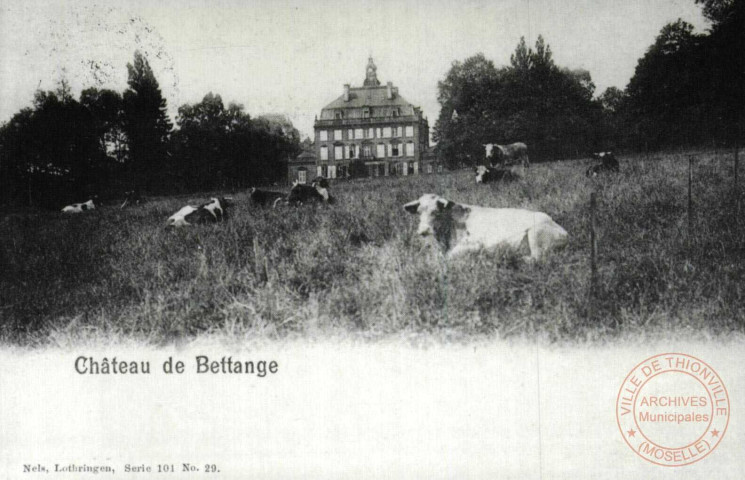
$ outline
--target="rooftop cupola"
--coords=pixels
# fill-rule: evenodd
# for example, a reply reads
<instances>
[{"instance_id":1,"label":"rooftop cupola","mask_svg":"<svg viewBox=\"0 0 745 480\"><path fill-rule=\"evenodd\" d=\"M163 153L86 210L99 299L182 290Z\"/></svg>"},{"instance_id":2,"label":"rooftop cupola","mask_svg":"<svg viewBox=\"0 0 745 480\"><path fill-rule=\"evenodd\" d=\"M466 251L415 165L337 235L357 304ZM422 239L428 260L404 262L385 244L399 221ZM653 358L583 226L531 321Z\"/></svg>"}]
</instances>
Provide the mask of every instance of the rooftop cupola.
<instances>
[{"instance_id":1,"label":"rooftop cupola","mask_svg":"<svg viewBox=\"0 0 745 480\"><path fill-rule=\"evenodd\" d=\"M381 84L377 78L377 68L373 61L373 57L369 57L368 63L366 69L366 78L362 86L369 87L374 86L378 86Z\"/></svg>"}]
</instances>

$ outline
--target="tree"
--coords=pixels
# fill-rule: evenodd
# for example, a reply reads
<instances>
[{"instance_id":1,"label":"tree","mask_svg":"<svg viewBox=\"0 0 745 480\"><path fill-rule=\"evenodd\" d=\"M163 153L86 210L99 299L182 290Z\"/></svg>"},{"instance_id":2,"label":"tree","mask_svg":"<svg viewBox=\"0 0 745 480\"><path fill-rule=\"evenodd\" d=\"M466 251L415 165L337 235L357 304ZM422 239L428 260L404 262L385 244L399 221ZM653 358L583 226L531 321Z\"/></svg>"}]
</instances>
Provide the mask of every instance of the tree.
<instances>
[{"instance_id":1,"label":"tree","mask_svg":"<svg viewBox=\"0 0 745 480\"><path fill-rule=\"evenodd\" d=\"M172 125L166 113L166 101L161 92L157 81L147 59L137 50L134 56L134 64L127 64L129 88L123 94L123 129L129 141L129 153L131 180L135 189L155 192L162 183L163 168L167 157L166 145Z\"/></svg>"},{"instance_id":2,"label":"tree","mask_svg":"<svg viewBox=\"0 0 745 480\"><path fill-rule=\"evenodd\" d=\"M436 151L439 156L445 159L451 169L463 163L469 164L474 163L479 156L483 154L482 139L490 129L491 117L494 110L492 100L492 96L499 85L500 73L491 61L486 59L481 52L461 62L454 62L445 78L438 83L438 100L441 106L440 115L433 130L433 138L437 142Z\"/></svg>"},{"instance_id":3,"label":"tree","mask_svg":"<svg viewBox=\"0 0 745 480\"><path fill-rule=\"evenodd\" d=\"M285 179L287 170L286 159L300 153L299 134L287 117L280 115L267 115L254 120L244 111L242 106L232 103L226 108L221 97L210 92L198 103L180 106L177 121L179 129L174 132L171 141L174 160L169 169L169 174L179 189L188 191L242 187L279 181Z\"/></svg>"},{"instance_id":4,"label":"tree","mask_svg":"<svg viewBox=\"0 0 745 480\"><path fill-rule=\"evenodd\" d=\"M446 159L451 166L484 162L484 143L510 143L518 141L526 142L531 147L531 157L561 157L580 154L596 141L601 110L600 104L593 100L595 86L588 71L563 69L555 65L550 46L539 35L534 50L527 47L522 37L510 59L510 67L498 69L481 54L468 58L463 63L455 62L443 81L438 83L438 97L442 110L434 128L438 154Z\"/></svg>"},{"instance_id":5,"label":"tree","mask_svg":"<svg viewBox=\"0 0 745 480\"><path fill-rule=\"evenodd\" d=\"M714 123L710 117L712 101L711 76L711 65L705 47L705 37L693 33L693 26L680 19L663 27L655 42L639 61L634 74L626 89L627 98L623 105L624 113L633 126L632 134L650 147L658 148L669 145L697 144L715 134Z\"/></svg>"}]
</instances>

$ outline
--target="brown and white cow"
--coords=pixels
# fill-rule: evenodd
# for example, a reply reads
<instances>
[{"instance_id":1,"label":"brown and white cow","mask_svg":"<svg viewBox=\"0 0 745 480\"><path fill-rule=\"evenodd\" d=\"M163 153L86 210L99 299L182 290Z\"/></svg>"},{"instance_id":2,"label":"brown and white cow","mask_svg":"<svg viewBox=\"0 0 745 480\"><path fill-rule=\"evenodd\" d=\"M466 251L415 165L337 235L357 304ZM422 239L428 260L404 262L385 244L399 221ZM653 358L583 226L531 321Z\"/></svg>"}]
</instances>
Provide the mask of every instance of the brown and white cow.
<instances>
[{"instance_id":1,"label":"brown and white cow","mask_svg":"<svg viewBox=\"0 0 745 480\"><path fill-rule=\"evenodd\" d=\"M507 145L489 144L485 144L486 154L486 158L492 166L499 166L504 167L519 164L526 168L530 165L528 154L528 148L526 144L521 142L517 142Z\"/></svg>"},{"instance_id":2,"label":"brown and white cow","mask_svg":"<svg viewBox=\"0 0 745 480\"><path fill-rule=\"evenodd\" d=\"M516 180L520 177L509 169L497 168L492 168L482 165L475 167L475 175L476 183L487 183L501 181L512 181Z\"/></svg>"},{"instance_id":3,"label":"brown and white cow","mask_svg":"<svg viewBox=\"0 0 745 480\"><path fill-rule=\"evenodd\" d=\"M182 208L168 219L166 223L166 227L180 227L197 224L210 223L218 222L227 219L227 209L232 203L230 198L211 198L209 202L196 207L188 205Z\"/></svg>"},{"instance_id":4,"label":"brown and white cow","mask_svg":"<svg viewBox=\"0 0 745 480\"><path fill-rule=\"evenodd\" d=\"M605 172L618 173L620 170L620 166L612 151L607 151L605 152L599 152L591 154L593 159L601 161L602 163L593 165L588 168L586 172L586 177L594 177L601 173Z\"/></svg>"},{"instance_id":5,"label":"brown and white cow","mask_svg":"<svg viewBox=\"0 0 745 480\"><path fill-rule=\"evenodd\" d=\"M95 209L95 206L92 199L90 199L83 203L77 203L70 205L64 207L61 211L64 213L82 213L82 212Z\"/></svg>"},{"instance_id":6,"label":"brown and white cow","mask_svg":"<svg viewBox=\"0 0 745 480\"><path fill-rule=\"evenodd\" d=\"M459 204L433 194L425 194L418 199L403 206L407 212L421 215L417 232L421 236L433 236L446 254L450 258L469 251L504 245L518 250L527 246L529 253L524 259L533 261L540 259L547 251L566 244L568 233L547 214L523 209L505 208L496 208Z\"/></svg>"}]
</instances>

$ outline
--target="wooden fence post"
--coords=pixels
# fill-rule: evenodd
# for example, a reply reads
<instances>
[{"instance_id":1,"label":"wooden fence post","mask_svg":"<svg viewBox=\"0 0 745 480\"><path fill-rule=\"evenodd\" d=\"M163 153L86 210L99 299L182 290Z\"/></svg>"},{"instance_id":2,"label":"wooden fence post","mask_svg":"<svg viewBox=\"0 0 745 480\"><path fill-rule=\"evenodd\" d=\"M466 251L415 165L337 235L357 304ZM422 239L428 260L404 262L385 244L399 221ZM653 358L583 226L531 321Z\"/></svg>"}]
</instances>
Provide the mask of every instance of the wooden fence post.
<instances>
[{"instance_id":1,"label":"wooden fence post","mask_svg":"<svg viewBox=\"0 0 745 480\"><path fill-rule=\"evenodd\" d=\"M693 168L693 156L689 156L688 175L688 203L687 207L688 219L688 239L689 247L691 244L691 240L693 232L693 218L692 188Z\"/></svg>"},{"instance_id":2,"label":"wooden fence post","mask_svg":"<svg viewBox=\"0 0 745 480\"><path fill-rule=\"evenodd\" d=\"M734 153L734 187L733 185L735 203L734 214L734 224L736 228L739 222L740 206L740 200L738 180L739 160L739 142L735 142Z\"/></svg>"},{"instance_id":3,"label":"wooden fence post","mask_svg":"<svg viewBox=\"0 0 745 480\"><path fill-rule=\"evenodd\" d=\"M592 191L590 198L590 252L590 261L591 271L589 299L591 316L594 318L595 314L595 305L597 294L597 245L596 222L596 212L597 206L596 193Z\"/></svg>"}]
</instances>

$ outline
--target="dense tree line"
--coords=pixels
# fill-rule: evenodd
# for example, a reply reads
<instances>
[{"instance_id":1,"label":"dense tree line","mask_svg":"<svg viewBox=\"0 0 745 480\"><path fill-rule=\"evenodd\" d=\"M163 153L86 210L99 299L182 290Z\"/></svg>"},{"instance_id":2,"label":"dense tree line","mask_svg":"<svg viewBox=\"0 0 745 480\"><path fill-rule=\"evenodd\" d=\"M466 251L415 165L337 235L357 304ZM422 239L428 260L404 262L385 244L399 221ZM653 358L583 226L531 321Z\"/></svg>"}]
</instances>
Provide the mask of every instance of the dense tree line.
<instances>
[{"instance_id":1,"label":"dense tree line","mask_svg":"<svg viewBox=\"0 0 745 480\"><path fill-rule=\"evenodd\" d=\"M533 50L521 39L507 67L498 68L481 54L454 63L444 79L438 83L438 100L442 107L434 129L438 153L453 166L477 163L483 160L483 143L507 143L522 141L530 145L532 160L557 159L586 154L594 150L620 148L630 150L656 149L684 146L720 144L732 145L742 143L745 120L745 0L697 0L712 25L707 34L695 34L691 25L679 20L663 27L655 42L638 62L634 75L624 91L612 86L595 98L595 87L588 71L563 69L554 63L550 48L540 35Z\"/></svg>"},{"instance_id":2,"label":"dense tree line","mask_svg":"<svg viewBox=\"0 0 745 480\"><path fill-rule=\"evenodd\" d=\"M30 205L54 208L71 201L81 201L96 195L102 200L119 197L126 191L135 191L141 194L165 194L245 187L255 184L282 181L286 175L286 159L300 152L299 134L288 119L274 115L252 119L240 105L231 104L226 109L219 95L207 94L200 103L179 107L175 130L166 113L166 102L146 58L136 51L133 64L128 64L128 88L121 94L111 90L91 88L84 90L77 100L64 80L55 91L37 91L32 107L23 109L0 127L0 204Z\"/></svg>"}]
</instances>

